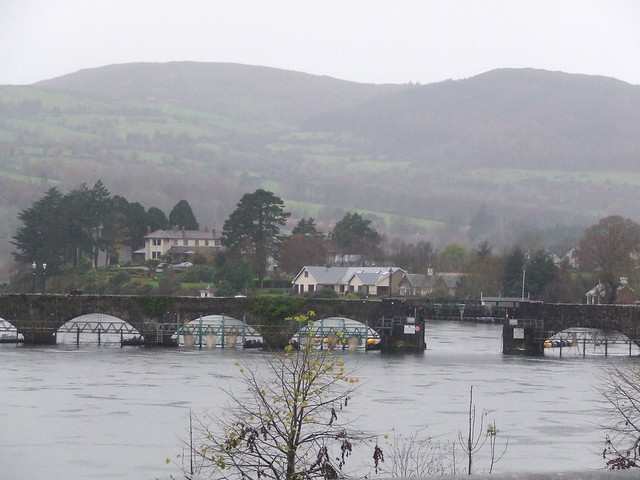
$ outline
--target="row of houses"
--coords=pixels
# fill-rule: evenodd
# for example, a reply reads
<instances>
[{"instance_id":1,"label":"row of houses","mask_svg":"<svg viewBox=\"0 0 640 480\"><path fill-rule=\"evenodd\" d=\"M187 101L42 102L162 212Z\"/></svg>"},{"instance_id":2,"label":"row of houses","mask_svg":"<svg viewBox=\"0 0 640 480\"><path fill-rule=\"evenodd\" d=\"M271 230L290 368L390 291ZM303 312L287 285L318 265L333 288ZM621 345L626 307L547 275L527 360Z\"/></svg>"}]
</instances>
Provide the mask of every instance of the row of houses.
<instances>
[{"instance_id":1,"label":"row of houses","mask_svg":"<svg viewBox=\"0 0 640 480\"><path fill-rule=\"evenodd\" d=\"M398 267L362 266L304 266L291 282L294 294L312 293L326 288L342 295L358 292L367 296L428 296L437 293L454 296L463 273L438 273L427 275L411 274ZM158 260L170 257L172 262L179 262L187 260L200 249L207 250L214 254L221 250L221 239L214 229L196 230L174 229L158 230L145 236L145 247L133 253L138 260L145 261L152 259ZM630 288L626 277L621 277L616 296L616 303L634 303L636 299L635 292ZM585 295L587 304L597 304L603 302L607 297L604 284L599 283ZM575 249L571 249L562 256L554 258L554 263L566 262L572 267L577 266L577 257Z\"/></svg>"},{"instance_id":2,"label":"row of houses","mask_svg":"<svg viewBox=\"0 0 640 480\"><path fill-rule=\"evenodd\" d=\"M326 288L342 296L351 293L359 293L369 296L424 296L439 292L449 295L453 295L463 274L457 273L442 273L431 275L410 274L399 267L361 266L351 267L329 266L304 266L292 281L293 294L300 294L313 293Z\"/></svg>"}]
</instances>

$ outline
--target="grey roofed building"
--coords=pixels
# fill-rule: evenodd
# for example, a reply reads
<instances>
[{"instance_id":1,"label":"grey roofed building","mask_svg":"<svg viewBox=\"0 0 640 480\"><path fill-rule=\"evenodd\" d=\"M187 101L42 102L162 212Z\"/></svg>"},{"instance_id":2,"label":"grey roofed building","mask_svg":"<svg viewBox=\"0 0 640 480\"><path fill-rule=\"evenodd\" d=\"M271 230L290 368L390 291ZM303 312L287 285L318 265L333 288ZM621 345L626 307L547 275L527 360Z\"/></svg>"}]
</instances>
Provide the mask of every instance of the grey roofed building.
<instances>
[{"instance_id":1,"label":"grey roofed building","mask_svg":"<svg viewBox=\"0 0 640 480\"><path fill-rule=\"evenodd\" d=\"M215 229L211 230L206 229L203 231L174 229L172 230L158 230L149 234L144 237L145 241L145 261L151 259L159 259L166 255L170 255L173 260L184 260L189 256L194 254L197 248L201 248L213 251L218 251L221 247L221 240L216 234Z\"/></svg>"},{"instance_id":2,"label":"grey roofed building","mask_svg":"<svg viewBox=\"0 0 640 480\"><path fill-rule=\"evenodd\" d=\"M377 295L381 293L377 288L381 287L387 294L389 287L389 275L390 269L393 286L392 290L396 290L401 277L405 272L397 267L366 266L350 267L310 266L304 266L292 281L294 293L300 294L314 292L324 288L330 289L339 294L344 294L359 291L371 295ZM393 276L402 271L402 275Z\"/></svg>"}]
</instances>

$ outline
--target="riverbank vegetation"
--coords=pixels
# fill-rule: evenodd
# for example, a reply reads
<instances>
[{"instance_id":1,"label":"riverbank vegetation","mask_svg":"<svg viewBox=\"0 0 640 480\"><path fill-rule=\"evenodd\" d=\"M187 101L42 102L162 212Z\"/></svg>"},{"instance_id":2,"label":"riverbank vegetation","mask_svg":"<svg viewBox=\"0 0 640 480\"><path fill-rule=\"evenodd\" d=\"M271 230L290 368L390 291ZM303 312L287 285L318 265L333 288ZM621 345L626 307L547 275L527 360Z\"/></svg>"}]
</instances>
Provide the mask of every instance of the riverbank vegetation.
<instances>
[{"instance_id":1,"label":"riverbank vegetation","mask_svg":"<svg viewBox=\"0 0 640 480\"><path fill-rule=\"evenodd\" d=\"M147 207L110 193L102 181L90 187L85 184L64 194L54 187L17 215L21 224L12 238L15 261L10 282L4 290L14 292L43 291L61 293L76 290L94 294L124 294L197 295L199 290L205 288L220 296L262 293L291 293L291 279L306 265L358 264L400 267L408 273L431 277L435 274L455 274L455 283L435 283L428 295L429 300L462 302L480 300L481 296L523 297L549 302L583 303L586 292L598 285L599 303L616 303L622 277L631 290L640 283L640 225L627 218L610 216L554 245L546 244L543 239L530 234L512 247L498 251L485 239L470 249L453 241L440 250L425 238L409 244L377 229L373 219L357 212L348 212L327 231L322 231L313 217L301 218L293 223L282 199L271 192L259 189L242 197L219 233L223 249L215 251L198 247L187 263L172 265L172 257L143 261L130 257L120 261L120 252L141 249L146 233L161 229L200 227L187 199L178 200L168 216L156 206Z\"/></svg>"}]
</instances>

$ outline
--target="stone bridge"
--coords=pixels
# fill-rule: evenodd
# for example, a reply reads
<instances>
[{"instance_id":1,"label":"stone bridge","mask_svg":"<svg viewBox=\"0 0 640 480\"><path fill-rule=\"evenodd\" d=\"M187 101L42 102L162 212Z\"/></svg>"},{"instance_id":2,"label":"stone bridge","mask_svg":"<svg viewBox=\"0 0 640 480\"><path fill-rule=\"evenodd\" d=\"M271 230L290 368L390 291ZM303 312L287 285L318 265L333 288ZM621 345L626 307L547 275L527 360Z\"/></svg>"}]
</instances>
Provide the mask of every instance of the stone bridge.
<instances>
[{"instance_id":1,"label":"stone bridge","mask_svg":"<svg viewBox=\"0 0 640 480\"><path fill-rule=\"evenodd\" d=\"M63 324L82 315L98 313L114 316L128 323L143 336L146 345L171 345L175 343L171 338L181 323L208 315L224 315L245 320L265 337L270 339L276 344L286 343L297 328L295 322L284 323L284 317L302 314L312 310L318 319L333 316L344 316L370 325L383 316L392 317L405 314L406 305L399 301L327 300L298 298L288 302L283 302L276 320L266 318L269 312L279 308L277 299L266 297L240 298L216 298L145 296L49 295L10 294L0 296L0 317L11 323L24 338L25 343L52 344L56 342L56 333Z\"/></svg>"},{"instance_id":2,"label":"stone bridge","mask_svg":"<svg viewBox=\"0 0 640 480\"><path fill-rule=\"evenodd\" d=\"M57 330L67 322L82 315L96 313L114 316L133 326L144 338L146 345L171 345L179 324L207 315L225 315L244 320L259 331L266 341L275 345L284 345L297 328L295 322L284 323L284 317L315 311L317 319L338 316L355 319L379 330L381 319L415 317L420 323L431 319L472 320L482 317L509 318L505 323L503 335L503 351L509 353L508 341L513 339L513 328L519 328L514 319L528 319L535 328L528 329L525 340L532 353L541 353L543 340L555 333L571 327L588 327L621 332L640 346L640 306L556 304L547 304L536 302L521 302L518 307L509 309L454 304L438 305L419 300L395 298L370 300L316 299L293 297L207 298L192 297L67 295L0 294L0 317L10 322L24 337L25 343L55 344Z\"/></svg>"}]
</instances>

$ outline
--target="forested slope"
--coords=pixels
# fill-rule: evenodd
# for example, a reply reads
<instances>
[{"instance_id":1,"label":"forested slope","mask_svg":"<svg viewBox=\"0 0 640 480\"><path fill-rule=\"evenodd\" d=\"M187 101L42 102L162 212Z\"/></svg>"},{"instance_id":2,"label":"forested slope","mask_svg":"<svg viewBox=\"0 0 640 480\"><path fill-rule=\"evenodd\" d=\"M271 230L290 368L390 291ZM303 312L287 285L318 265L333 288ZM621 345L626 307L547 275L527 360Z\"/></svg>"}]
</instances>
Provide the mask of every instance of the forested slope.
<instances>
[{"instance_id":1,"label":"forested slope","mask_svg":"<svg viewBox=\"0 0 640 480\"><path fill-rule=\"evenodd\" d=\"M17 212L38 198L53 184L65 192L83 183L94 184L99 178L114 195L167 210L183 197L190 202L202 226L220 227L242 195L261 187L279 194L295 218L313 216L325 231L347 211L360 211L374 220L376 228L390 237L421 238L440 244L451 241L472 244L487 238L496 246L509 245L526 229L589 224L603 216L616 213L639 220L633 200L640 195L640 87L606 78L532 70L498 70L467 79L427 85L368 85L262 67L178 62L163 64L127 64L85 70L30 86L0 87L0 233L5 241L0 251L0 262L8 265Z\"/></svg>"}]
</instances>

